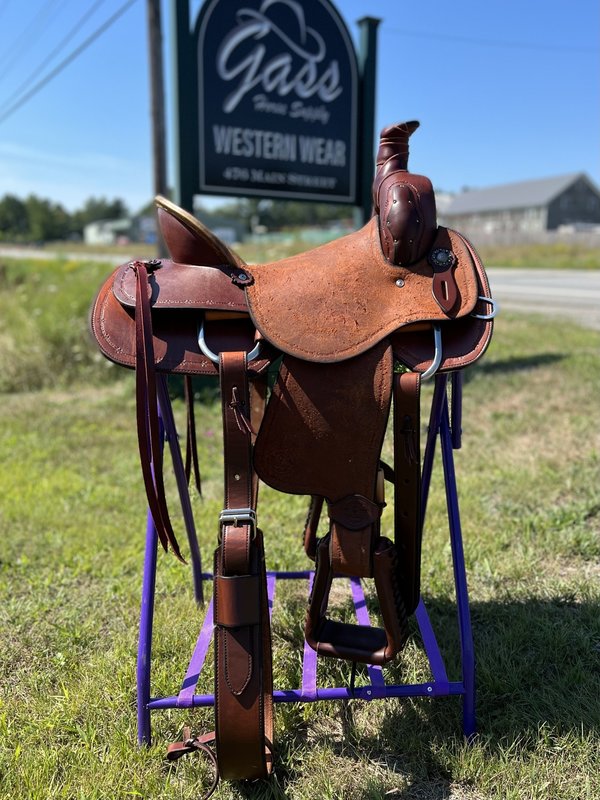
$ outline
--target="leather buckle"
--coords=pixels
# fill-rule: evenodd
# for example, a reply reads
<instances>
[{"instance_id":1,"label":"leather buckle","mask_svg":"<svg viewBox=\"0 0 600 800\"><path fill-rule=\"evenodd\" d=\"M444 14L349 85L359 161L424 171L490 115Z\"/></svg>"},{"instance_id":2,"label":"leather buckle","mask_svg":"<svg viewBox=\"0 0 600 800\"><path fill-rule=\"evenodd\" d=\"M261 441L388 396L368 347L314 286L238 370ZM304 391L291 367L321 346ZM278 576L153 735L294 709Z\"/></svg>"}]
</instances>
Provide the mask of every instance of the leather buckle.
<instances>
[{"instance_id":1,"label":"leather buckle","mask_svg":"<svg viewBox=\"0 0 600 800\"><path fill-rule=\"evenodd\" d=\"M236 508L232 509L223 509L219 516L219 543L221 543L223 528L227 526L240 527L247 525L251 528L251 538L254 539L256 535L257 525L257 520L256 511L251 508Z\"/></svg>"}]
</instances>

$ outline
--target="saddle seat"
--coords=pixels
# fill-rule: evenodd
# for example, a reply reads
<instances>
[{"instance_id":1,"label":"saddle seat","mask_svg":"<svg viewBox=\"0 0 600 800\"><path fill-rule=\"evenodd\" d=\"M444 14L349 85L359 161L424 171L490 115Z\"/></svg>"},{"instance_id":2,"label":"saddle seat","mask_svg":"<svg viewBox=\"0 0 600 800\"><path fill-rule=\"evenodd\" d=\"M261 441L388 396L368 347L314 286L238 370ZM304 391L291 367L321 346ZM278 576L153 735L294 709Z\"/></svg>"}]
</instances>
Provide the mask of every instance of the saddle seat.
<instances>
[{"instance_id":1,"label":"saddle seat","mask_svg":"<svg viewBox=\"0 0 600 800\"><path fill-rule=\"evenodd\" d=\"M419 323L441 322L463 318L474 310L479 298L477 271L472 252L460 235L444 227L438 228L431 250L444 249L455 256L454 276L458 297L449 311L442 309L432 293L432 282L435 273L426 255L409 266L391 265L382 252L377 219L373 217L363 228L342 238L301 254L277 262L248 266L251 279L246 289L249 312L258 330L266 340L285 353L311 362L330 363L352 358L365 352L394 331Z\"/></svg>"}]
</instances>

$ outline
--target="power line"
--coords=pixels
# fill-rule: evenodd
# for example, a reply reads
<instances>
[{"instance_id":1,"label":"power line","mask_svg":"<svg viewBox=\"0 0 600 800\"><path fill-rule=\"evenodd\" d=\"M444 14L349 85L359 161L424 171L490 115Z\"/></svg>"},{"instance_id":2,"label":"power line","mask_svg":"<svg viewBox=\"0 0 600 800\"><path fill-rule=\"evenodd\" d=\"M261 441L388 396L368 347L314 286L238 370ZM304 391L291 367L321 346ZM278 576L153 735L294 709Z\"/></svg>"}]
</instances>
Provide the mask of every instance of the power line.
<instances>
[{"instance_id":1,"label":"power line","mask_svg":"<svg viewBox=\"0 0 600 800\"><path fill-rule=\"evenodd\" d=\"M27 23L25 27L17 37L13 39L11 44L4 52L0 61L0 73L2 80L11 71L22 57L35 45L41 34L47 30L48 22L60 0L47 0L42 8L34 14L33 18Z\"/></svg>"},{"instance_id":2,"label":"power line","mask_svg":"<svg viewBox=\"0 0 600 800\"><path fill-rule=\"evenodd\" d=\"M574 52L592 54L600 53L599 48L562 45L557 45L510 41L495 40L475 38L446 34L438 34L427 31L419 31L395 28L383 26L381 32L410 37L438 40L448 42L459 42L467 44L514 49L520 49L556 52Z\"/></svg>"},{"instance_id":3,"label":"power line","mask_svg":"<svg viewBox=\"0 0 600 800\"><path fill-rule=\"evenodd\" d=\"M86 12L69 32L56 46L26 79L13 92L5 101L4 107L11 104L30 84L33 78L41 72L54 58L84 25L85 23L106 0L97 0Z\"/></svg>"},{"instance_id":4,"label":"power line","mask_svg":"<svg viewBox=\"0 0 600 800\"><path fill-rule=\"evenodd\" d=\"M114 23L128 8L134 4L138 0L127 0L112 16L52 70L11 106L0 115L0 124L4 122L16 111L43 88L67 66L74 60Z\"/></svg>"}]
</instances>

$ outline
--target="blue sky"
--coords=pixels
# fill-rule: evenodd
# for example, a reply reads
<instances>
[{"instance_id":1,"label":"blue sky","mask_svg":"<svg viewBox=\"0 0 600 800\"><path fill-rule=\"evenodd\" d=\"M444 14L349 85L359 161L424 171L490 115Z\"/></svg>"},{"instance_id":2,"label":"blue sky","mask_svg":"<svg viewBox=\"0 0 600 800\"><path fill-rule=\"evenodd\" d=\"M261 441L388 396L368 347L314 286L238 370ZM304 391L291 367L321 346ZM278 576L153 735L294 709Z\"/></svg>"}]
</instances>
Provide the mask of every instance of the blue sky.
<instances>
[{"instance_id":1,"label":"blue sky","mask_svg":"<svg viewBox=\"0 0 600 800\"><path fill-rule=\"evenodd\" d=\"M356 39L356 19L366 15L380 17L376 129L397 120L418 119L422 122L411 147L411 169L428 175L437 187L448 191L582 171L600 185L600 5L597 0L408 0L337 0L336 5ZM90 196L121 197L135 211L152 197L152 181L146 7L144 0L136 0L104 34L21 108L0 123L0 196L10 192L21 197L34 193L61 203L72 211ZM124 0L0 0L0 119L10 105L15 91L34 84L124 5ZM44 69L39 68L88 9L91 16L68 45ZM169 69L169 9L163 0L165 63ZM193 16L201 3L192 1Z\"/></svg>"}]
</instances>

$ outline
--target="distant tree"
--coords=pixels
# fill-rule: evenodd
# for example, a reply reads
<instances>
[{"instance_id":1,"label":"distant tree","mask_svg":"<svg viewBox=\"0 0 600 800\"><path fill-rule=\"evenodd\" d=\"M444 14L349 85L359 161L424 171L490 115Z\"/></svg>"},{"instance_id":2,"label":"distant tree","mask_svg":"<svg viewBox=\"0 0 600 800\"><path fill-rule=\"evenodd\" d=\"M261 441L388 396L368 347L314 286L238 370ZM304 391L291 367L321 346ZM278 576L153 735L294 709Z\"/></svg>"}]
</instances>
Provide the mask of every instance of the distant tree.
<instances>
[{"instance_id":1,"label":"distant tree","mask_svg":"<svg viewBox=\"0 0 600 800\"><path fill-rule=\"evenodd\" d=\"M25 201L25 205L28 224L28 238L33 241L47 241L64 239L68 237L71 220L67 211L60 205L31 194Z\"/></svg>"},{"instance_id":2,"label":"distant tree","mask_svg":"<svg viewBox=\"0 0 600 800\"><path fill-rule=\"evenodd\" d=\"M72 232L82 233L84 228L87 224L101 220L111 220L124 218L129 215L129 211L125 203L122 199L116 198L110 201L105 198L90 197L86 201L83 207L75 211L71 218L71 228Z\"/></svg>"},{"instance_id":3,"label":"distant tree","mask_svg":"<svg viewBox=\"0 0 600 800\"><path fill-rule=\"evenodd\" d=\"M17 241L27 238L28 228L28 219L26 207L24 202L15 196L7 194L0 201L0 239L4 240Z\"/></svg>"},{"instance_id":4,"label":"distant tree","mask_svg":"<svg viewBox=\"0 0 600 800\"><path fill-rule=\"evenodd\" d=\"M324 225L332 221L352 217L352 211L350 206L338 204L290 201L250 198L239 198L232 202L228 202L214 208L210 211L204 209L201 216L209 221L211 217L217 217L221 219L230 219L243 220L250 229L255 224L263 225L272 230L276 230L311 225Z\"/></svg>"}]
</instances>

